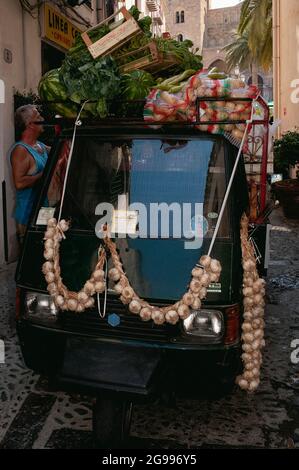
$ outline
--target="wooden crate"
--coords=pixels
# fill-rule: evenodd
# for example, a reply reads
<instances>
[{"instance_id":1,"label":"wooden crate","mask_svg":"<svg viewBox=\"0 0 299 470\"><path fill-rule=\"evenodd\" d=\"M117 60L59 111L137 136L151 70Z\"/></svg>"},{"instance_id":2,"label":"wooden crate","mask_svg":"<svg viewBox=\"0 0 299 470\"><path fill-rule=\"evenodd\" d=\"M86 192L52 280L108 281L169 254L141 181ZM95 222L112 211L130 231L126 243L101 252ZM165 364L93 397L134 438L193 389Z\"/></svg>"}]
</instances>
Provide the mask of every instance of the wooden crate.
<instances>
[{"instance_id":1,"label":"wooden crate","mask_svg":"<svg viewBox=\"0 0 299 470\"><path fill-rule=\"evenodd\" d=\"M94 59L110 54L135 36L142 33L142 31L138 24L125 7L123 7L114 14L97 25L89 29L82 34L82 38ZM123 16L125 21L116 28L97 41L93 43L88 34L89 32L98 28L107 23L121 13Z\"/></svg>"},{"instance_id":2,"label":"wooden crate","mask_svg":"<svg viewBox=\"0 0 299 470\"><path fill-rule=\"evenodd\" d=\"M118 59L122 59L130 55L133 55L145 51L144 56L140 58L127 63L119 68L121 73L126 73L135 70L141 69L146 70L153 73L166 69L178 63L174 56L170 55L166 55L160 52L159 51L155 42L151 41L145 46L141 48L122 55Z\"/></svg>"}]
</instances>

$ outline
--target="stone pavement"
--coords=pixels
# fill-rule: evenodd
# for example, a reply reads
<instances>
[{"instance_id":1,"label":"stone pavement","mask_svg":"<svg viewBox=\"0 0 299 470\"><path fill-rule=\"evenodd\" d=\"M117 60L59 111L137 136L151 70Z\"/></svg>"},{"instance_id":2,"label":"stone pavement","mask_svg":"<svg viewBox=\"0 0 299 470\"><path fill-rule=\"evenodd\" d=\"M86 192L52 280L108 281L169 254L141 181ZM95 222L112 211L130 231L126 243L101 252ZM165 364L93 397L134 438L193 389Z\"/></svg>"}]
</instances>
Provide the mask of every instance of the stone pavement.
<instances>
[{"instance_id":1,"label":"stone pavement","mask_svg":"<svg viewBox=\"0 0 299 470\"><path fill-rule=\"evenodd\" d=\"M135 406L129 448L197 448L201 447L220 448L299 448L299 365L291 363L292 341L299 338L299 222L285 219L279 209L270 217L273 227L271 233L271 258L267 291L268 299L266 321L266 345L261 386L256 394L248 395L236 388L232 394L218 399L180 400L172 407L159 404ZM6 362L0 366L0 448L15 449L33 448L37 449L50 448L87 449L95 447L91 432L91 420L92 400L86 397L51 391L45 378L37 376L24 366L14 328L14 287L13 278L15 266L0 267L0 339L5 339L6 353Z\"/></svg>"}]
</instances>

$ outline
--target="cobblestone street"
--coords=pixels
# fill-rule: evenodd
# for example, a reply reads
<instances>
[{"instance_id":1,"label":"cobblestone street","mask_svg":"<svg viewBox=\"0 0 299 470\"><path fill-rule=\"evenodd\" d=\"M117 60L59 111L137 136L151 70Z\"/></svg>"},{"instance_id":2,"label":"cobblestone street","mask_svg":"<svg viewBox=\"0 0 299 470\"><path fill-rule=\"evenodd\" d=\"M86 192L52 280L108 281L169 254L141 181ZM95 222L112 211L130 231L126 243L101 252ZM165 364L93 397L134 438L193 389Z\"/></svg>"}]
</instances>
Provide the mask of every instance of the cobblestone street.
<instances>
[{"instance_id":1,"label":"cobblestone street","mask_svg":"<svg viewBox=\"0 0 299 470\"><path fill-rule=\"evenodd\" d=\"M256 394L248 395L237 388L229 395L218 399L178 400L176 406L170 407L157 403L150 406L138 405L134 407L129 448L216 448L220 447L273 448L299 448L299 366L291 363L292 341L299 338L299 223L285 219L279 209L271 215L271 257L268 275L266 329L266 343L261 386ZM42 449L47 448L90 449L94 447L91 430L92 424L91 418L92 400L84 397L68 395L64 393L51 391L45 378L36 375L24 366L14 327L14 265L0 268L1 303L0 312L0 338L5 341L6 363L0 365L0 448L13 449Z\"/></svg>"}]
</instances>

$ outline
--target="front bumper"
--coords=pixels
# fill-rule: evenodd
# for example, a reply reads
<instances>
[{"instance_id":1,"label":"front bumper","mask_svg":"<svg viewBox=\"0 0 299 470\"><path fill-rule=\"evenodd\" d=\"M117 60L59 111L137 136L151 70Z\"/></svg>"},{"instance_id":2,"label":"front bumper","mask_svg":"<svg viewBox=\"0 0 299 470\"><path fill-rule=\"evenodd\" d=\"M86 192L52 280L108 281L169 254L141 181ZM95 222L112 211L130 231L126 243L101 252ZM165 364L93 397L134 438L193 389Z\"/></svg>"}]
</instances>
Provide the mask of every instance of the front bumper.
<instances>
[{"instance_id":1,"label":"front bumper","mask_svg":"<svg viewBox=\"0 0 299 470\"><path fill-rule=\"evenodd\" d=\"M240 369L240 343L229 346L197 344L193 342L188 343L153 341L114 338L88 335L59 328L42 326L23 319L18 321L17 328L23 355L26 365L38 373L52 377L60 389L94 394L101 390L111 390L132 393L136 395L147 395L153 388L179 390L183 384L185 391L194 390L204 381L224 381L234 380Z\"/></svg>"}]
</instances>

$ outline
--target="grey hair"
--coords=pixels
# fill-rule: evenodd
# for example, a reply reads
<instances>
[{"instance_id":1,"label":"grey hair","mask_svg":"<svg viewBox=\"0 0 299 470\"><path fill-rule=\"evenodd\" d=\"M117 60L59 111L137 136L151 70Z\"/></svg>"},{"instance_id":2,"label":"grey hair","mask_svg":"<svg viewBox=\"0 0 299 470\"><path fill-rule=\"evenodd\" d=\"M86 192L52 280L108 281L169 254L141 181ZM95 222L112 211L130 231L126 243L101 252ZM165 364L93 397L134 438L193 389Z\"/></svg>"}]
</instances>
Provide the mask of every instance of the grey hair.
<instances>
[{"instance_id":1,"label":"grey hair","mask_svg":"<svg viewBox=\"0 0 299 470\"><path fill-rule=\"evenodd\" d=\"M28 104L20 107L16 110L15 115L15 121L16 131L21 134L25 131L32 118L33 114L37 109L36 105Z\"/></svg>"}]
</instances>

